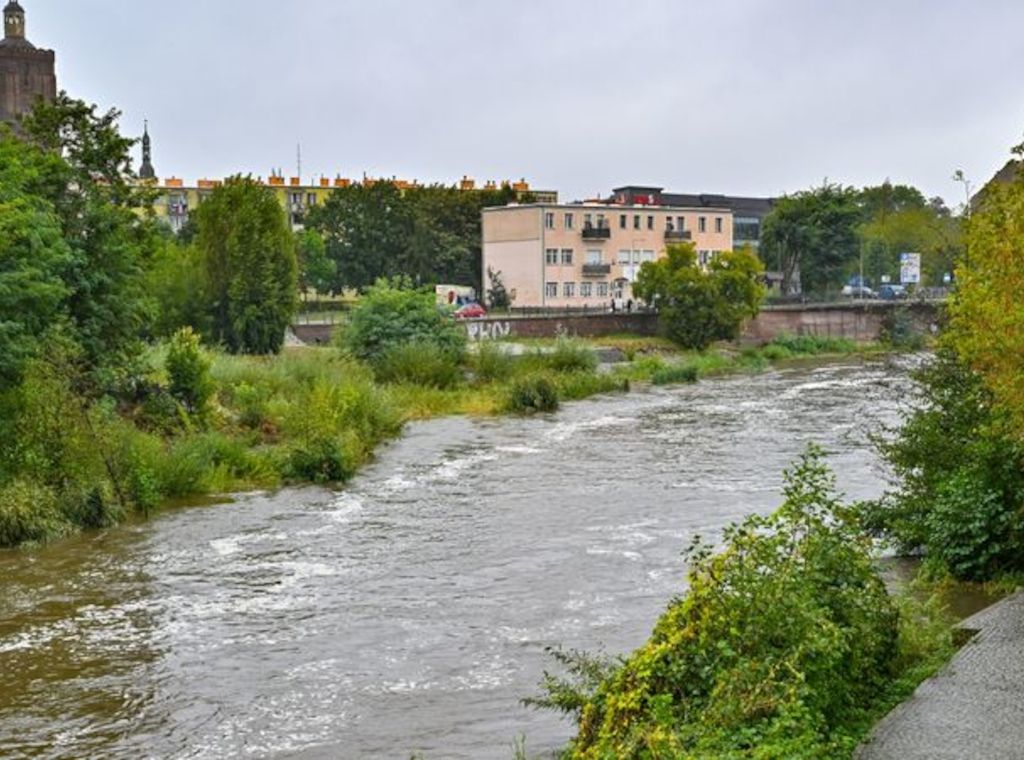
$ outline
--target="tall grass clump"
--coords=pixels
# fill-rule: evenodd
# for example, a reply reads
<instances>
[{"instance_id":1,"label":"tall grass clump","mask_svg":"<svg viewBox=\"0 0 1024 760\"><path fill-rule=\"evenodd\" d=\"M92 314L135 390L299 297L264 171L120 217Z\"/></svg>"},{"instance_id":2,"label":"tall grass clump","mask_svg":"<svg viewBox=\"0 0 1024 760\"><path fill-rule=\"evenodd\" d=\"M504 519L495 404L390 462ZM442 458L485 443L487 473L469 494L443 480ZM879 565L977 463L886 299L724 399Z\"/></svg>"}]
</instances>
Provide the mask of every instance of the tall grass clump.
<instances>
[{"instance_id":1,"label":"tall grass clump","mask_svg":"<svg viewBox=\"0 0 1024 760\"><path fill-rule=\"evenodd\" d=\"M493 342L488 341L477 344L476 351L470 355L470 367L476 379L481 382L500 382L508 380L514 374L516 358L508 354L500 345Z\"/></svg>"},{"instance_id":2,"label":"tall grass clump","mask_svg":"<svg viewBox=\"0 0 1024 760\"><path fill-rule=\"evenodd\" d=\"M555 372L593 372L597 367L599 362L596 352L586 344L581 341L562 336L556 340L554 347L551 350L535 355L534 359L536 363L545 368Z\"/></svg>"},{"instance_id":3,"label":"tall grass clump","mask_svg":"<svg viewBox=\"0 0 1024 760\"><path fill-rule=\"evenodd\" d=\"M903 678L925 674L920 664L948 651L935 642L905 641L901 628L900 609L889 596L872 559L872 543L834 494L834 479L822 462L821 451L812 448L786 477L785 502L771 517L752 516L726 530L724 548L717 554L698 541L689 550L688 592L665 611L648 642L625 660L594 662L571 655L561 657L573 678L546 677L546 696L531 703L569 713L577 720L578 732L564 756L583 760L661 758L848 758L872 723L909 684Z\"/></svg>"},{"instance_id":4,"label":"tall grass clump","mask_svg":"<svg viewBox=\"0 0 1024 760\"><path fill-rule=\"evenodd\" d=\"M463 374L457 357L431 343L425 342L412 342L395 345L383 351L374 364L374 373L378 380L385 383L406 383L442 389L451 388L463 381Z\"/></svg>"},{"instance_id":5,"label":"tall grass clump","mask_svg":"<svg viewBox=\"0 0 1024 760\"><path fill-rule=\"evenodd\" d=\"M808 355L853 353L857 348L856 342L850 339L808 335L780 335L767 345L785 349L791 356Z\"/></svg>"},{"instance_id":6,"label":"tall grass clump","mask_svg":"<svg viewBox=\"0 0 1024 760\"><path fill-rule=\"evenodd\" d=\"M531 375L517 380L512 383L508 390L503 410L515 413L526 414L557 411L560 405L557 386L548 377L541 375Z\"/></svg>"},{"instance_id":7,"label":"tall grass clump","mask_svg":"<svg viewBox=\"0 0 1024 760\"><path fill-rule=\"evenodd\" d=\"M664 366L654 371L651 377L651 382L655 385L665 385L695 383L698 379L698 368L693 364L687 363L675 365Z\"/></svg>"}]
</instances>

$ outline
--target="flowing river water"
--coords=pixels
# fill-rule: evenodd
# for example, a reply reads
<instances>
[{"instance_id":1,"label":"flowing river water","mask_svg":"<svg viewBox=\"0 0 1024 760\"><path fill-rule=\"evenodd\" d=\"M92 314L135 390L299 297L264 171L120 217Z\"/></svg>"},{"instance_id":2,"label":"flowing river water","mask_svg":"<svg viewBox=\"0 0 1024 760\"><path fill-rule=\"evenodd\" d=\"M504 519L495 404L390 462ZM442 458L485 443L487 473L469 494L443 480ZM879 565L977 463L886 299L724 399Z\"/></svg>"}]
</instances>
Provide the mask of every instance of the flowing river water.
<instances>
[{"instance_id":1,"label":"flowing river water","mask_svg":"<svg viewBox=\"0 0 1024 760\"><path fill-rule=\"evenodd\" d=\"M557 716L523 709L518 700L536 693L550 645L624 653L642 644L669 600L683 591L683 550L697 533L716 539L728 522L778 506L783 470L812 440L825 446L842 490L852 499L879 495L885 480L866 437L909 406L911 385L903 359L795 368L595 399L569 405L554 416L476 420L457 418L414 424L343 492L310 488L241 496L233 504L175 509L154 519L30 552L0 553L0 758L141 758L512 758L511 741L524 732L531 753L555 749L571 736L571 726Z\"/></svg>"}]
</instances>

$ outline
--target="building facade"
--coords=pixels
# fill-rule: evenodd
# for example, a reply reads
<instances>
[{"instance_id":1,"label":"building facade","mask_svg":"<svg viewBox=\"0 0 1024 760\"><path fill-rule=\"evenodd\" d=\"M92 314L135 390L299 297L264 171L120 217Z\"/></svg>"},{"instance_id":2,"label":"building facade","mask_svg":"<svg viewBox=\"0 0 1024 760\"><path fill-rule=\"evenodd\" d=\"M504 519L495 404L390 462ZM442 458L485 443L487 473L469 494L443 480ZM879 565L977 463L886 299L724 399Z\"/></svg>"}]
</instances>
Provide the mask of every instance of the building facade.
<instances>
[{"instance_id":1,"label":"building facade","mask_svg":"<svg viewBox=\"0 0 1024 760\"><path fill-rule=\"evenodd\" d=\"M54 101L57 91L55 68L55 55L53 51L36 48L26 37L26 16L24 10L17 0L10 0L3 9L4 36L0 43L0 122L12 122L31 111L38 100Z\"/></svg>"},{"instance_id":2,"label":"building facade","mask_svg":"<svg viewBox=\"0 0 1024 760\"><path fill-rule=\"evenodd\" d=\"M515 308L608 308L614 298L627 303L633 299L632 286L642 264L663 258L669 244L691 241L697 249L700 262L705 265L720 252L733 250L733 212L727 208L658 206L640 203L618 205L590 203L569 205L535 204L490 208L483 211L483 271L499 273Z\"/></svg>"}]
</instances>

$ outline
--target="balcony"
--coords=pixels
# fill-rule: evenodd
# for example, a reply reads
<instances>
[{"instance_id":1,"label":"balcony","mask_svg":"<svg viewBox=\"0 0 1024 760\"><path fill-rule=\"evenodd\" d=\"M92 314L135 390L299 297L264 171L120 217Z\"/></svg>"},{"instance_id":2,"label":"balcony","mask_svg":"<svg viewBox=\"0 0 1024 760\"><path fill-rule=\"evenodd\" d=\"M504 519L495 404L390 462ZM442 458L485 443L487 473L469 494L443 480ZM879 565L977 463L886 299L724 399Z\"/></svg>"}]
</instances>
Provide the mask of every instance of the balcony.
<instances>
[{"instance_id":1,"label":"balcony","mask_svg":"<svg viewBox=\"0 0 1024 760\"><path fill-rule=\"evenodd\" d=\"M611 271L611 264L584 264L582 274L586 277L602 277L610 275Z\"/></svg>"},{"instance_id":2,"label":"balcony","mask_svg":"<svg viewBox=\"0 0 1024 760\"><path fill-rule=\"evenodd\" d=\"M588 241L605 241L610 239L611 235L611 229L606 225L600 225L596 226L590 225L585 225L582 231L583 240Z\"/></svg>"},{"instance_id":3,"label":"balcony","mask_svg":"<svg viewBox=\"0 0 1024 760\"><path fill-rule=\"evenodd\" d=\"M665 231L665 240L670 243L675 242L692 241L692 232L689 230L670 230Z\"/></svg>"}]
</instances>

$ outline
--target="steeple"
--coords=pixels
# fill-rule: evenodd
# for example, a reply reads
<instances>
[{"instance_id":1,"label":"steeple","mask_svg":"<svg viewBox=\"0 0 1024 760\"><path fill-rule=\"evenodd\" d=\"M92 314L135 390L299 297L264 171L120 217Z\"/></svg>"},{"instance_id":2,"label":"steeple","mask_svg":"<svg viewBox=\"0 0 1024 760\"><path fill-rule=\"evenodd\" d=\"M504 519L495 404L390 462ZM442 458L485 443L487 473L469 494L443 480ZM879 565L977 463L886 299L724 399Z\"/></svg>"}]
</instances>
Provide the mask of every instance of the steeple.
<instances>
[{"instance_id":1,"label":"steeple","mask_svg":"<svg viewBox=\"0 0 1024 760\"><path fill-rule=\"evenodd\" d=\"M10 0L5 7L3 12L4 18L4 39L10 41L25 41L25 12L21 5L15 0Z\"/></svg>"},{"instance_id":2,"label":"steeple","mask_svg":"<svg viewBox=\"0 0 1024 760\"><path fill-rule=\"evenodd\" d=\"M144 122L144 134L142 138L142 163L139 170L139 179L150 180L156 178L156 173L151 160L151 140L148 131L148 120Z\"/></svg>"}]
</instances>

